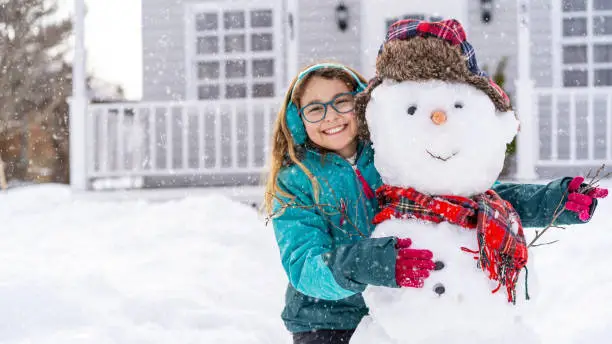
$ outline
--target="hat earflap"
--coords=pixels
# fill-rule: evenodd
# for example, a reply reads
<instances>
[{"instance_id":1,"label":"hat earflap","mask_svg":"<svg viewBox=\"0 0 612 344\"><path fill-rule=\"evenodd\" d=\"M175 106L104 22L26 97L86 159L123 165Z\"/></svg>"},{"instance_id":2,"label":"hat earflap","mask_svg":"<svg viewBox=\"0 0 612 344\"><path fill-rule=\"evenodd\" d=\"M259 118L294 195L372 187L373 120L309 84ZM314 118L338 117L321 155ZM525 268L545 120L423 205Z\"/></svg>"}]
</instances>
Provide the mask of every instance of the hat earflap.
<instances>
[{"instance_id":1,"label":"hat earflap","mask_svg":"<svg viewBox=\"0 0 612 344\"><path fill-rule=\"evenodd\" d=\"M307 136L304 125L303 121L301 120L297 106L296 106L291 100L287 106L286 114L286 118L287 126L293 138L294 144L299 145L303 145L306 141Z\"/></svg>"}]
</instances>

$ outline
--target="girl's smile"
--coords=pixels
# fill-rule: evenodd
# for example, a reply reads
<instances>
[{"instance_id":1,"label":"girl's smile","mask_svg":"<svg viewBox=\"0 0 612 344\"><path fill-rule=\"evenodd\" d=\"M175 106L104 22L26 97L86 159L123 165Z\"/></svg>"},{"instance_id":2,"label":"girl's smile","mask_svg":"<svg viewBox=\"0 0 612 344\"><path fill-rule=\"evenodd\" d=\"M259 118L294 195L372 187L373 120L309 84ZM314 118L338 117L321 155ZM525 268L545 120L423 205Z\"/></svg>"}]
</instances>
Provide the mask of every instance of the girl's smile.
<instances>
[{"instance_id":1,"label":"girl's smile","mask_svg":"<svg viewBox=\"0 0 612 344\"><path fill-rule=\"evenodd\" d=\"M329 129L322 130L324 134L329 135L335 135L339 133L344 131L348 126L348 124L340 124L342 125L335 126Z\"/></svg>"}]
</instances>

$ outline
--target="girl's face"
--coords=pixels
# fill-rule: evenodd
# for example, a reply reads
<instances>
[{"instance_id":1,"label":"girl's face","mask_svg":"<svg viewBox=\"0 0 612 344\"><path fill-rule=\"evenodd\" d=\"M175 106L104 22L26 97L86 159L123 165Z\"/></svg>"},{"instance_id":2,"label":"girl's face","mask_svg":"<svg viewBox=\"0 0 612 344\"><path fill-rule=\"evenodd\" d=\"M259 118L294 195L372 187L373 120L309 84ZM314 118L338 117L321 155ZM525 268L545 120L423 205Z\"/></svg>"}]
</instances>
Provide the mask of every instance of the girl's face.
<instances>
[{"instance_id":1,"label":"girl's face","mask_svg":"<svg viewBox=\"0 0 612 344\"><path fill-rule=\"evenodd\" d=\"M326 114L323 120L313 123L302 119L308 136L312 142L321 147L334 152L345 158L350 157L356 153L358 127L356 117L353 110L345 113L337 113L333 107L328 104ZM306 106L314 102L321 103L325 103L330 101L339 94L351 92L348 86L341 79L328 79L317 76L313 76L308 80L300 100L300 105L302 109Z\"/></svg>"}]
</instances>

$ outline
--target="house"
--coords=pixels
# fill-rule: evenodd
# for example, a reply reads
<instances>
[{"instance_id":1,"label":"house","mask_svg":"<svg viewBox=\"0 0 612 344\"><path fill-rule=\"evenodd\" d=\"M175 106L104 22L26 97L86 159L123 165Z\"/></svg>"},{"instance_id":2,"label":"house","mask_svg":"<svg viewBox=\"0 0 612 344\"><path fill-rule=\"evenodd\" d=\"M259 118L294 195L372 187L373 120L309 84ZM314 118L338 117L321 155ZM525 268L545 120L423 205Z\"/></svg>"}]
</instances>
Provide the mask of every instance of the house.
<instances>
[{"instance_id":1,"label":"house","mask_svg":"<svg viewBox=\"0 0 612 344\"><path fill-rule=\"evenodd\" d=\"M611 135L612 37L612 0L240 0L142 0L143 78L143 100L136 104L89 105L87 179L134 176L143 179L145 187L230 184L237 185L258 183L264 170L271 124L290 80L304 65L323 60L337 60L352 66L368 77L373 77L375 58L389 24L400 18L442 19L454 17L464 24L471 44L475 46L480 65L493 69L503 59L507 59L504 87L516 103L520 58L534 84L523 83L523 108L531 108L531 118L524 113L518 115L531 124L533 135L523 134L524 142L532 142L533 154L518 157L522 164L544 178L569 173L583 173L589 168L612 161ZM100 146L116 151L113 162L101 160ZM520 46L520 25L527 25L527 44ZM131 108L130 120L126 122L123 110ZM123 126L127 123L138 130L138 135ZM110 141L112 130L124 132ZM127 159L126 154L138 155Z\"/></svg>"}]
</instances>

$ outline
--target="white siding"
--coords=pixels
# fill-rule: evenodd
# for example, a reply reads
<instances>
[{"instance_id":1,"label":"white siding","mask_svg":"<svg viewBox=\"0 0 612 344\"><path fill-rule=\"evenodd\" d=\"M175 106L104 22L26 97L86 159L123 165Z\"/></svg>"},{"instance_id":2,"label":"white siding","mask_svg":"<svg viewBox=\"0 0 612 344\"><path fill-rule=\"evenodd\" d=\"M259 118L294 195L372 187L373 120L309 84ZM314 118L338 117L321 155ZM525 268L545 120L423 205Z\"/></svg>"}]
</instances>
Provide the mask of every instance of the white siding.
<instances>
[{"instance_id":1,"label":"white siding","mask_svg":"<svg viewBox=\"0 0 612 344\"><path fill-rule=\"evenodd\" d=\"M184 8L183 4L189 0L142 0L142 25L143 53L143 100L178 100L184 98L185 84Z\"/></svg>"},{"instance_id":2,"label":"white siding","mask_svg":"<svg viewBox=\"0 0 612 344\"><path fill-rule=\"evenodd\" d=\"M507 57L507 63L505 71L505 82L503 87L512 98L515 88L513 82L517 74L517 32L516 28L517 14L517 9L516 0L497 0L493 2L494 6L492 13L492 17L490 23L484 23L481 18L480 0L468 0L468 13L467 34L468 40L474 47L480 68L488 67L487 69L491 75L503 57Z\"/></svg>"},{"instance_id":3,"label":"white siding","mask_svg":"<svg viewBox=\"0 0 612 344\"><path fill-rule=\"evenodd\" d=\"M338 1L320 0L299 0L297 25L299 32L298 57L298 70L307 65L324 60L331 60L345 64L361 71L360 58L361 60L360 37L361 24L360 11L361 0L345 0L344 3L347 7L349 12L349 23L346 31L342 32L338 27L335 17L335 9L338 4Z\"/></svg>"}]
</instances>

